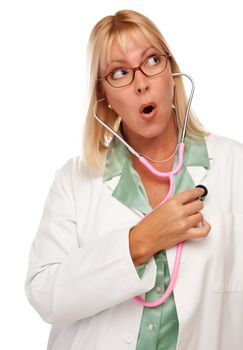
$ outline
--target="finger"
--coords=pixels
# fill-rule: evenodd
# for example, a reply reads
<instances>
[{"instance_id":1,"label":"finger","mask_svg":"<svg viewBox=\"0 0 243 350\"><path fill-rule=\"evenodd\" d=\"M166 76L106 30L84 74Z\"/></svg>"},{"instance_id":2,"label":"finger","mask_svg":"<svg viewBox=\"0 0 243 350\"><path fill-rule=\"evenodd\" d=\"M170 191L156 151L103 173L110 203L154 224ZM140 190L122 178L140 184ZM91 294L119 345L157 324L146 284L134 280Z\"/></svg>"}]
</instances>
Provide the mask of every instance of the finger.
<instances>
[{"instance_id":1,"label":"finger","mask_svg":"<svg viewBox=\"0 0 243 350\"><path fill-rule=\"evenodd\" d=\"M184 204L190 201L194 200L198 197L202 196L203 195L205 191L201 188L193 188L184 191L180 193L175 195L174 198L176 198L176 200L182 204Z\"/></svg>"},{"instance_id":2,"label":"finger","mask_svg":"<svg viewBox=\"0 0 243 350\"><path fill-rule=\"evenodd\" d=\"M191 238L189 239L198 238L206 237L210 231L211 229L211 225L204 219L203 219L200 226L198 227L194 227L188 230L187 231L187 235Z\"/></svg>"},{"instance_id":3,"label":"finger","mask_svg":"<svg viewBox=\"0 0 243 350\"><path fill-rule=\"evenodd\" d=\"M183 209L185 211L185 215L190 216L194 214L199 212L199 211L203 209L204 205L202 201L196 200L193 201L189 203L184 204Z\"/></svg>"},{"instance_id":4,"label":"finger","mask_svg":"<svg viewBox=\"0 0 243 350\"><path fill-rule=\"evenodd\" d=\"M187 218L186 227L187 225L188 230L190 229L197 228L201 228L201 226L199 227L195 227L200 224L203 220L203 215L199 212L197 213L192 215Z\"/></svg>"}]
</instances>

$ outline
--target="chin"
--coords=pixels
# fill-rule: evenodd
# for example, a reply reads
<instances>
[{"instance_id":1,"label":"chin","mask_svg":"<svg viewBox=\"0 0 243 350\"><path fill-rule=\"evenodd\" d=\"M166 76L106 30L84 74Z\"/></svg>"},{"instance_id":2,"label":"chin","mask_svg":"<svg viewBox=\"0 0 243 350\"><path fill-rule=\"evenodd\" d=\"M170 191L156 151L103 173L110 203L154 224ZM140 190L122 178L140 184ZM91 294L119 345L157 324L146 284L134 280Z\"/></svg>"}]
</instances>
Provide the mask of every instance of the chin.
<instances>
[{"instance_id":1,"label":"chin","mask_svg":"<svg viewBox=\"0 0 243 350\"><path fill-rule=\"evenodd\" d=\"M165 123L151 123L151 124L140 126L140 128L139 129L137 125L135 126L126 126L124 129L125 134L127 134L127 137L131 138L136 137L140 137L148 139L152 139L158 137L162 137L162 136L166 129L168 125L167 123L165 126Z\"/></svg>"},{"instance_id":2,"label":"chin","mask_svg":"<svg viewBox=\"0 0 243 350\"><path fill-rule=\"evenodd\" d=\"M164 126L159 126L159 128L157 124L157 126L149 127L148 128L144 130L140 130L140 135L146 138L155 138L161 136L162 136L165 131L166 127Z\"/></svg>"}]
</instances>

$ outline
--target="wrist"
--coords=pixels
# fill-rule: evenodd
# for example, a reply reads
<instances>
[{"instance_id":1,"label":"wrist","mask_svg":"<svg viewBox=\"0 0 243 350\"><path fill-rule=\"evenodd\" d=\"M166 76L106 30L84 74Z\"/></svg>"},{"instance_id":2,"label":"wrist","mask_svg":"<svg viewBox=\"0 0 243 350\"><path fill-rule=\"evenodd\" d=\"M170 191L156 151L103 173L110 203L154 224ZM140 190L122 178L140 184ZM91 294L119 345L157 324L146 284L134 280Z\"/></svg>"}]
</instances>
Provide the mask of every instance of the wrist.
<instances>
[{"instance_id":1,"label":"wrist","mask_svg":"<svg viewBox=\"0 0 243 350\"><path fill-rule=\"evenodd\" d=\"M129 234L129 246L131 257L133 261L134 265L141 265L145 263L153 254L153 253L147 241L143 236L141 232L142 231L138 232L138 228L135 226L130 229Z\"/></svg>"}]
</instances>

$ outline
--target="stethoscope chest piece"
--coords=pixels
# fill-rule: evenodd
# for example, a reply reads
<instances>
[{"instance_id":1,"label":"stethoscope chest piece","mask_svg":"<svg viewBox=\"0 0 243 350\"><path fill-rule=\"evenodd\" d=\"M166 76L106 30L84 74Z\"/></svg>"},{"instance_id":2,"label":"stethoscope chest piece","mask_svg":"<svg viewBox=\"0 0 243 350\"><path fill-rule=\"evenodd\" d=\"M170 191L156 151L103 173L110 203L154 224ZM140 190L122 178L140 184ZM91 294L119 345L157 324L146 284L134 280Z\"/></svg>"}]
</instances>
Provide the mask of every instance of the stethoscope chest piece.
<instances>
[{"instance_id":1,"label":"stethoscope chest piece","mask_svg":"<svg viewBox=\"0 0 243 350\"><path fill-rule=\"evenodd\" d=\"M204 190L204 194L201 196L196 198L197 200L204 201L206 196L207 196L208 192L207 187L203 185L200 184L195 187L197 188L202 188Z\"/></svg>"}]
</instances>

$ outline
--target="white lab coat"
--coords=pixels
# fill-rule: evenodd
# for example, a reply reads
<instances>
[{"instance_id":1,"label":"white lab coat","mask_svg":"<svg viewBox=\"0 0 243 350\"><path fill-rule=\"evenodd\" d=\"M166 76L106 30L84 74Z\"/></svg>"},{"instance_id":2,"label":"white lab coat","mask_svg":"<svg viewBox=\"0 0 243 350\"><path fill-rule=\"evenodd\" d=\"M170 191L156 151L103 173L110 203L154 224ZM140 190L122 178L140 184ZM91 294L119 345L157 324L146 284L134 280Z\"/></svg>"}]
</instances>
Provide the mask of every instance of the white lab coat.
<instances>
[{"instance_id":1,"label":"white lab coat","mask_svg":"<svg viewBox=\"0 0 243 350\"><path fill-rule=\"evenodd\" d=\"M135 350L143 308L132 299L137 295L142 295L154 287L156 275L156 265L153 257L148 262L142 280L138 276L130 255L128 235L130 228L140 220L137 212L125 206L111 195L119 179L119 176L103 184L101 177L93 177L83 168L79 170L77 159L72 157L57 172L44 206L44 210L36 237L31 248L28 273L26 281L26 293L29 301L46 322L53 324L49 340L48 350ZM238 350L243 348L243 213L242 208L243 186L243 145L227 138L211 135L206 138L211 167L208 171L203 167L187 167L196 184L204 184L209 190L202 213L212 226L210 234L205 238L185 242L180 265L179 276L174 291L179 323L177 350ZM170 272L172 271L176 248L167 249L167 255Z\"/></svg>"}]
</instances>

